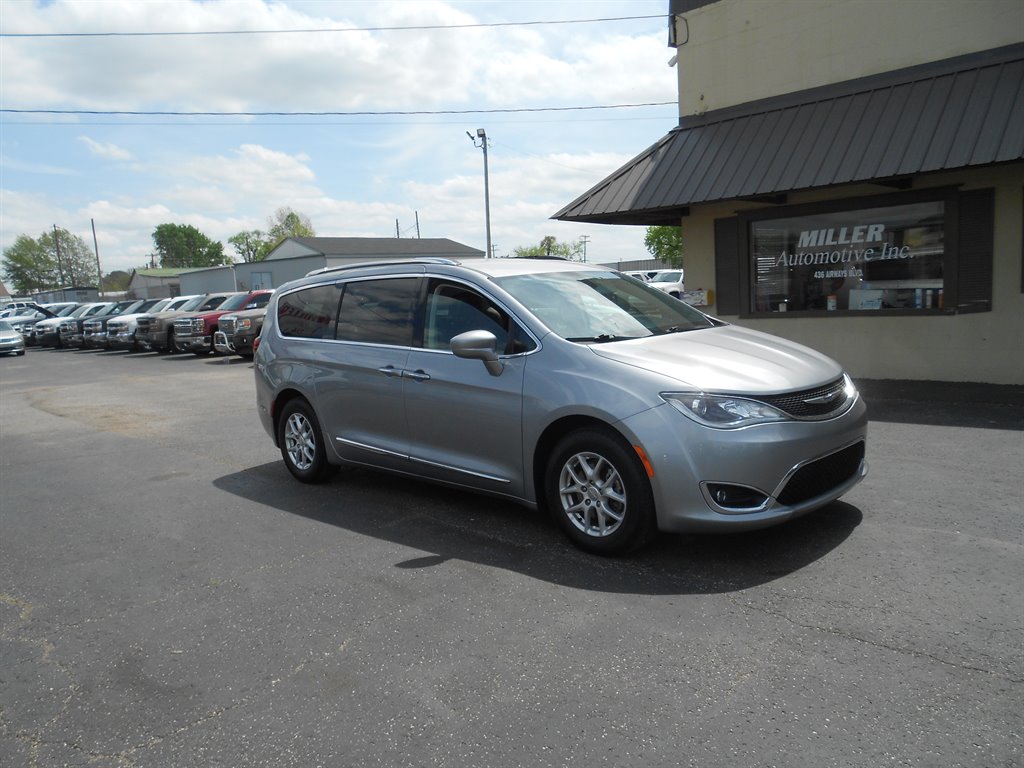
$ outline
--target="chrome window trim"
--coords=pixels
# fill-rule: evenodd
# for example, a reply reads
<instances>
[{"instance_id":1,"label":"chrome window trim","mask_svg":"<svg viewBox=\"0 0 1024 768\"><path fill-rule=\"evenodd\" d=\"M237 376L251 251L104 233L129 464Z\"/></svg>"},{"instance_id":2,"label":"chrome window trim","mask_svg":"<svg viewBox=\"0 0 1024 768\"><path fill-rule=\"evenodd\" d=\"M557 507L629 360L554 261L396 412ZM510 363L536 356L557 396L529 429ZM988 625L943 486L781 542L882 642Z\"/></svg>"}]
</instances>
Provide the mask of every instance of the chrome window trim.
<instances>
[{"instance_id":1,"label":"chrome window trim","mask_svg":"<svg viewBox=\"0 0 1024 768\"><path fill-rule=\"evenodd\" d=\"M462 277L435 272L403 272L353 276L338 280L336 275L322 273L331 278L320 281L306 282L273 297L273 332L276 338L294 342L306 342L334 344L350 344L359 346L397 350L405 350L453 355L451 350L434 350L419 346L396 345L340 339L320 339L298 336L286 336L281 333L277 315L280 299L296 292L326 285L333 285L341 289L348 283L372 280L406 278L413 277L419 279L437 278L460 284L473 289L493 302L509 315L527 334L534 343L534 349L519 353L498 355L502 359L511 359L528 356L541 350L543 346L541 341L528 323L524 322L518 314L507 305L481 286Z\"/></svg>"}]
</instances>

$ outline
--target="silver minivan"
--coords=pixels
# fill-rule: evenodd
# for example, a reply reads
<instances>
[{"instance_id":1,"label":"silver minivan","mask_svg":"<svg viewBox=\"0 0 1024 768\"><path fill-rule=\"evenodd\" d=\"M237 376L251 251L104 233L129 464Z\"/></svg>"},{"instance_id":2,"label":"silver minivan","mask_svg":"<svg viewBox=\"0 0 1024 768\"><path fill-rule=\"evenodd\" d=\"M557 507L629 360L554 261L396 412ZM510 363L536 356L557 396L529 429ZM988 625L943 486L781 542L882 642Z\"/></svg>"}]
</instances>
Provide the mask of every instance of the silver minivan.
<instances>
[{"instance_id":1,"label":"silver minivan","mask_svg":"<svg viewBox=\"0 0 1024 768\"><path fill-rule=\"evenodd\" d=\"M254 357L258 414L292 475L303 482L323 482L338 465L366 466L497 495L546 510L575 544L593 553L614 554L638 547L658 530L679 532L745 530L776 524L829 504L865 476L866 409L850 378L834 360L801 345L714 319L652 287L610 269L561 260L522 259L416 260L347 266L319 271L275 290Z\"/></svg>"}]
</instances>

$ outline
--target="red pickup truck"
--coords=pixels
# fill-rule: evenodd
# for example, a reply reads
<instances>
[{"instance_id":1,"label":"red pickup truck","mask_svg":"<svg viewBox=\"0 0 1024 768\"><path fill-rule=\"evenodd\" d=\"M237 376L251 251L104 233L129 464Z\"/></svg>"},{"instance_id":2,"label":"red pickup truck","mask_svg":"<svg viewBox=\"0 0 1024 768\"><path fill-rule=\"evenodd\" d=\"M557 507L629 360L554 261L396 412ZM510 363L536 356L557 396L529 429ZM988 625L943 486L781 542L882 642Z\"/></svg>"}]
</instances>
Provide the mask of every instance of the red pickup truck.
<instances>
[{"instance_id":1,"label":"red pickup truck","mask_svg":"<svg viewBox=\"0 0 1024 768\"><path fill-rule=\"evenodd\" d=\"M266 306L273 292L272 290L257 290L246 293L239 293L229 297L215 309L206 312L185 314L175 318L173 331L174 345L179 351L190 351L197 355L207 355L214 351L214 336L218 329L218 321L221 316L245 308L254 308Z\"/></svg>"}]
</instances>

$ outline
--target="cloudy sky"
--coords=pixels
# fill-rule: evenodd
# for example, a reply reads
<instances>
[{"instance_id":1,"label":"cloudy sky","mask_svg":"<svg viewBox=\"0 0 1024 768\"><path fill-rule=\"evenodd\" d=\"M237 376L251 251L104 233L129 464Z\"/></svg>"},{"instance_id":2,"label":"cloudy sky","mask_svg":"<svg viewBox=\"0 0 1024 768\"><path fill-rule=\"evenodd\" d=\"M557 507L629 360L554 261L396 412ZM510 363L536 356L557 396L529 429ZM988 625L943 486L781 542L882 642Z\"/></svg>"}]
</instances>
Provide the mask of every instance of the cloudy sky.
<instances>
[{"instance_id":1,"label":"cloudy sky","mask_svg":"<svg viewBox=\"0 0 1024 768\"><path fill-rule=\"evenodd\" d=\"M446 237L481 249L485 248L483 154L466 135L484 127L488 136L492 242L499 257L550 234L566 242L588 235L587 260L601 262L645 258L643 228L569 224L550 220L552 214L665 134L676 122L675 70L667 66L667 0L383 1L145 0L0 0L0 230L0 247L9 247L20 233L37 237L57 224L93 242L90 221L94 219L103 271L143 266L152 250L152 231L161 223L188 223L221 242L243 229L265 229L274 210L286 205L308 216L321 236L393 236L414 237L417 214L422 237ZM554 108L667 103L667 105L591 110L536 111ZM228 115L236 113L348 113L325 115ZM115 112L220 114L119 114Z\"/></svg>"}]
</instances>

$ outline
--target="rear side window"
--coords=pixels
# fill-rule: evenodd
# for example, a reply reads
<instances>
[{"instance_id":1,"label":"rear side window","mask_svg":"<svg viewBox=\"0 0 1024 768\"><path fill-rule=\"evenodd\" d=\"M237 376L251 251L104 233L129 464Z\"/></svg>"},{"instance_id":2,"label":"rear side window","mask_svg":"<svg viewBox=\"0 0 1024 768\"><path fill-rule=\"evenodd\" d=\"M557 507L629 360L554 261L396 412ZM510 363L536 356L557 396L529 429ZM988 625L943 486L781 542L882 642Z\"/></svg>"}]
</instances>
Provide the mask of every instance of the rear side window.
<instances>
[{"instance_id":1,"label":"rear side window","mask_svg":"<svg viewBox=\"0 0 1024 768\"><path fill-rule=\"evenodd\" d=\"M287 294L281 297L278 304L277 313L279 330L283 336L319 339L334 339L336 330L338 305L341 292L335 284L315 286Z\"/></svg>"},{"instance_id":2,"label":"rear side window","mask_svg":"<svg viewBox=\"0 0 1024 768\"><path fill-rule=\"evenodd\" d=\"M403 346L412 346L414 303L420 278L409 277L354 281L344 284L337 338L346 341Z\"/></svg>"}]
</instances>

